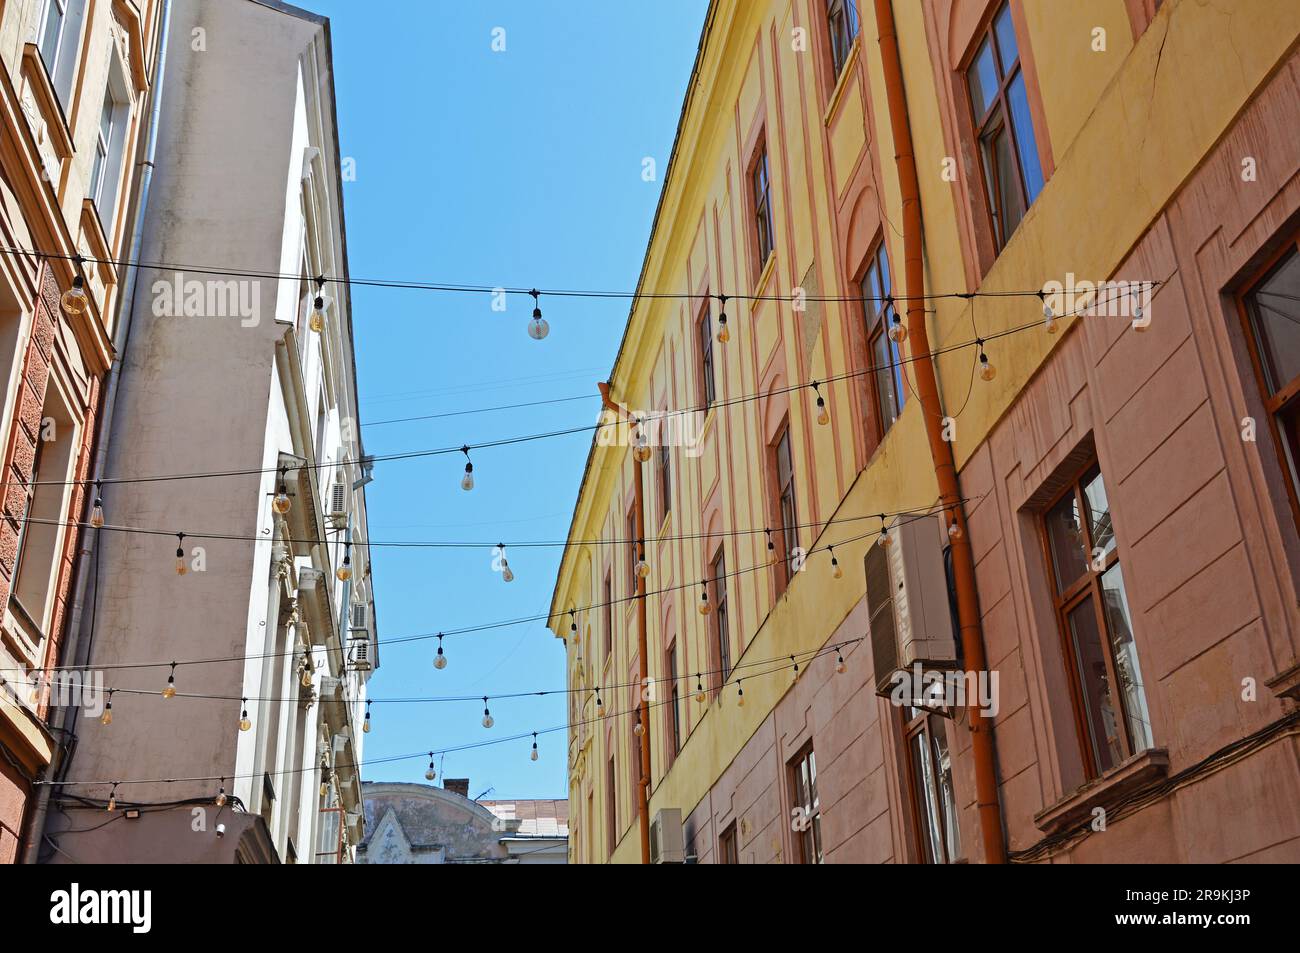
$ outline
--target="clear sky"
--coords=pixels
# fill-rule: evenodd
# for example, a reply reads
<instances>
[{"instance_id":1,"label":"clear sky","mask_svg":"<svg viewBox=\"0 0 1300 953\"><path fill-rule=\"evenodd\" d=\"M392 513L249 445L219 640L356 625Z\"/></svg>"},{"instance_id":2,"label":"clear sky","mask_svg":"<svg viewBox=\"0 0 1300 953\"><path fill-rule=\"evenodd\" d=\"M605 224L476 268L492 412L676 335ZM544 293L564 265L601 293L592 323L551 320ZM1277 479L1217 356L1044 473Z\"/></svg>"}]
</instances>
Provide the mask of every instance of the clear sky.
<instances>
[{"instance_id":1,"label":"clear sky","mask_svg":"<svg viewBox=\"0 0 1300 953\"><path fill-rule=\"evenodd\" d=\"M299 0L302 6L331 17L342 154L356 162L356 180L344 184L350 269L353 277L408 278L492 286L631 290L635 287L707 4L704 0L655 2L433 2L426 0ZM609 373L627 315L625 300L542 299L551 334L541 343L528 338L529 298L510 298L506 313L493 312L488 296L355 287L352 297L364 442L369 453L449 446L593 423L599 399L379 426L378 421L587 394ZM487 548L448 550L373 550L381 666L369 685L374 698L564 689L564 649L541 622L446 638L447 669L433 669L434 641L382 645L386 639L544 613L548 609L561 549L507 549L515 580L504 584ZM464 493L460 455L379 464L367 493L372 540L563 540L592 436L587 433L474 453L476 489ZM567 719L563 695L491 703L495 728L481 727L482 702L373 705L366 759L475 742L560 725ZM447 755L439 776L469 777L472 797L492 788L492 797L566 797L566 734L559 731L539 738L540 761L529 762L529 740ZM423 781L426 762L366 765L366 779ZM643 181L643 159L657 162L655 182ZM493 30L504 28L505 51L493 52Z\"/></svg>"}]
</instances>

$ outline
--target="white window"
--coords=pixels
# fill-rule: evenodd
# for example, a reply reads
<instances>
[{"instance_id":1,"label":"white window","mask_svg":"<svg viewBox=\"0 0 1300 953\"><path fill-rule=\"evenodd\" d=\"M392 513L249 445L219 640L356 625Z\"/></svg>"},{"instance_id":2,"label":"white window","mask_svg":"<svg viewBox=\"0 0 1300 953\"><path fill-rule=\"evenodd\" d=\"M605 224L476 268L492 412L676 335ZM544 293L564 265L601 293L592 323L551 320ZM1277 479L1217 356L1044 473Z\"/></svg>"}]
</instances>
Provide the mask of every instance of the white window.
<instances>
[{"instance_id":1,"label":"white window","mask_svg":"<svg viewBox=\"0 0 1300 953\"><path fill-rule=\"evenodd\" d=\"M115 56L109 72L96 140L93 165L88 196L94 203L106 232L112 233L120 182L122 175L130 111L129 93L120 60Z\"/></svg>"},{"instance_id":2,"label":"white window","mask_svg":"<svg viewBox=\"0 0 1300 953\"><path fill-rule=\"evenodd\" d=\"M85 0L44 0L40 19L38 46L43 60L65 114L69 111L69 99L72 88L77 58L77 52L86 5Z\"/></svg>"}]
</instances>

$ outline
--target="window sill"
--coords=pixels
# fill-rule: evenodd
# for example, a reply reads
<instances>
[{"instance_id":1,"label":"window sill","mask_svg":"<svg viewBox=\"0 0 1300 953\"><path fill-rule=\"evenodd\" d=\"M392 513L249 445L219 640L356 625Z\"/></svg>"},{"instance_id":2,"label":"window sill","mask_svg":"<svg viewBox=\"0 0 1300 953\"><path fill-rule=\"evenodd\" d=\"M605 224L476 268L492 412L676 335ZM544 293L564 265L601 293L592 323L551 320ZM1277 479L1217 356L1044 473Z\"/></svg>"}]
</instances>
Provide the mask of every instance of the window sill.
<instances>
[{"instance_id":1,"label":"window sill","mask_svg":"<svg viewBox=\"0 0 1300 953\"><path fill-rule=\"evenodd\" d=\"M1045 833L1053 833L1074 825L1088 818L1096 807L1107 808L1126 796L1167 774L1169 765L1167 749L1152 748L1130 758L1100 777L1083 785L1033 817L1036 827Z\"/></svg>"},{"instance_id":2,"label":"window sill","mask_svg":"<svg viewBox=\"0 0 1300 953\"><path fill-rule=\"evenodd\" d=\"M774 250L769 252L767 258L756 282L753 294L754 298L762 297L774 271L776 254ZM753 310L752 306L750 310L752 315Z\"/></svg>"},{"instance_id":3,"label":"window sill","mask_svg":"<svg viewBox=\"0 0 1300 953\"><path fill-rule=\"evenodd\" d=\"M49 136L50 145L60 161L71 157L74 151L73 141L69 125L38 46L34 43L29 42L24 45L22 71ZM39 130L33 130L40 142Z\"/></svg>"},{"instance_id":4,"label":"window sill","mask_svg":"<svg viewBox=\"0 0 1300 953\"><path fill-rule=\"evenodd\" d=\"M861 32L859 32L841 68L823 116L823 125L829 128L837 112L850 76L856 63L861 45Z\"/></svg>"}]
</instances>

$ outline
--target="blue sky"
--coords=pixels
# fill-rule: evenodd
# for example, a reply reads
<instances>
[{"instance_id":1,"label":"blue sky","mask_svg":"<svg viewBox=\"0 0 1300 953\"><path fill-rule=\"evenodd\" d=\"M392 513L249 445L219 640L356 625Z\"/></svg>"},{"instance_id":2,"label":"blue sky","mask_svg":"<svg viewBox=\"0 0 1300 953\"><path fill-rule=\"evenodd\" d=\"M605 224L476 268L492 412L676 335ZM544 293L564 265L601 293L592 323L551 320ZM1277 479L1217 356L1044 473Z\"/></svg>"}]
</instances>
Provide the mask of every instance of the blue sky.
<instances>
[{"instance_id":1,"label":"blue sky","mask_svg":"<svg viewBox=\"0 0 1300 953\"><path fill-rule=\"evenodd\" d=\"M636 283L706 6L705 0L567 3L302 0L304 6L331 17L342 154L356 161L356 181L344 184L350 267L354 277L407 278L498 286L630 290ZM625 300L542 299L552 333L541 343L528 338L529 299L511 297L506 313L493 312L486 296L356 287L353 302L364 442L371 453L456 445L592 423L599 399L375 427L370 422L591 393L610 368L628 311ZM462 458L449 456L379 464L367 497L374 540L559 540L565 537L590 441L590 433L474 453L476 489L461 491ZM548 609L560 548L507 550L515 581L503 584L488 549L373 551L380 640L542 613ZM375 698L563 689L564 650L540 622L446 638L447 669L433 669L434 642L380 645L381 666L369 686ZM564 724L564 696L493 702L494 729L481 728L481 702L374 705L366 758L453 746ZM447 755L440 775L470 778L472 797L492 788L492 797L566 797L565 734L541 736L539 762L528 761L529 740ZM368 765L369 780L422 780L425 762ZM657 160L656 182L641 178L644 157ZM493 29L505 29L505 52L492 51Z\"/></svg>"}]
</instances>

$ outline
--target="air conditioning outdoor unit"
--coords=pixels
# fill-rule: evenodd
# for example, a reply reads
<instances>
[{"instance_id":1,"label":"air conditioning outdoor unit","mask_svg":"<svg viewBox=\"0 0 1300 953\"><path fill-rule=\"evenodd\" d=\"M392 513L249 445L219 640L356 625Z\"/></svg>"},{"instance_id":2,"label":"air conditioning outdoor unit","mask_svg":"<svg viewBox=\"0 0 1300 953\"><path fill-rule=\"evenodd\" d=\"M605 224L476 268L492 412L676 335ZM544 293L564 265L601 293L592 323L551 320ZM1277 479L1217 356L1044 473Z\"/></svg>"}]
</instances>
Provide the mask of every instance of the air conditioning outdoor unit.
<instances>
[{"instance_id":1,"label":"air conditioning outdoor unit","mask_svg":"<svg viewBox=\"0 0 1300 953\"><path fill-rule=\"evenodd\" d=\"M347 483L341 479L337 479L331 484L327 515L333 522L337 523L346 520L347 514L346 504L347 500Z\"/></svg>"},{"instance_id":2,"label":"air conditioning outdoor unit","mask_svg":"<svg viewBox=\"0 0 1300 953\"><path fill-rule=\"evenodd\" d=\"M354 634L358 632L369 633L368 622L367 604L363 603L353 603L351 607L351 616L349 628Z\"/></svg>"},{"instance_id":3,"label":"air conditioning outdoor unit","mask_svg":"<svg viewBox=\"0 0 1300 953\"><path fill-rule=\"evenodd\" d=\"M349 643L349 663L354 671L369 671L373 668L369 657L370 639L365 635L356 635L354 629L354 634Z\"/></svg>"},{"instance_id":4,"label":"air conditioning outdoor unit","mask_svg":"<svg viewBox=\"0 0 1300 953\"><path fill-rule=\"evenodd\" d=\"M652 864L683 864L685 860L685 852L683 826L681 810L676 808L665 808L657 811L650 825L650 856Z\"/></svg>"},{"instance_id":5,"label":"air conditioning outdoor unit","mask_svg":"<svg viewBox=\"0 0 1300 953\"><path fill-rule=\"evenodd\" d=\"M918 661L924 671L956 667L957 659L943 549L946 536L942 519L936 515L899 518L890 530L891 546L872 545L865 558L866 582L870 637L878 695L891 695L897 671L910 671Z\"/></svg>"}]
</instances>

